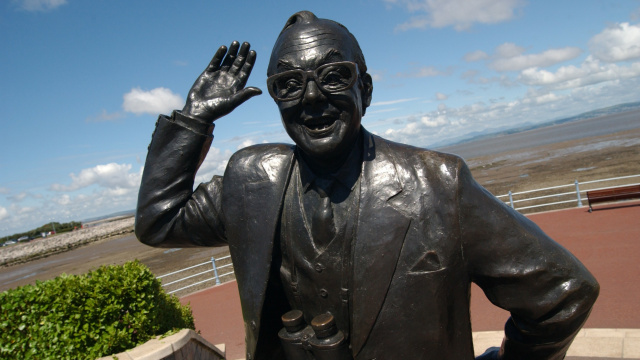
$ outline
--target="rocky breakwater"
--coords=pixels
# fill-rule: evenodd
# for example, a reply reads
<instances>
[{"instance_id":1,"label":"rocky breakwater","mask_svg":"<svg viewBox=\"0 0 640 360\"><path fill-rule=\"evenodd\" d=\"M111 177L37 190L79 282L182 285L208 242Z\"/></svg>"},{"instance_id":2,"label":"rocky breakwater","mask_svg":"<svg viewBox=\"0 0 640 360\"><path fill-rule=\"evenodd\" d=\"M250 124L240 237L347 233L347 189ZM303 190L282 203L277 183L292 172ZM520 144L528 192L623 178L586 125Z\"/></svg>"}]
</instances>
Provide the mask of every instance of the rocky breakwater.
<instances>
[{"instance_id":1,"label":"rocky breakwater","mask_svg":"<svg viewBox=\"0 0 640 360\"><path fill-rule=\"evenodd\" d=\"M21 243L11 246L0 248L0 266L6 266L48 256L53 254L70 250L85 244L112 237L133 232L134 218L129 216L128 218L106 221L97 225L45 238L38 239L25 243Z\"/></svg>"}]
</instances>

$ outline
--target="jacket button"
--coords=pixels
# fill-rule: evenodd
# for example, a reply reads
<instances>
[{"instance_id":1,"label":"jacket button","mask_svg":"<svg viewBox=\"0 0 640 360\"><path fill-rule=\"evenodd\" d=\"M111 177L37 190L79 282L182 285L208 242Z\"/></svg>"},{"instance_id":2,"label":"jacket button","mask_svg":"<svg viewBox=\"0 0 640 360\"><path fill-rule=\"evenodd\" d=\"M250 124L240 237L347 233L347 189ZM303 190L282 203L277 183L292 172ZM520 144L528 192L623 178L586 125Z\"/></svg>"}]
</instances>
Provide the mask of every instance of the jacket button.
<instances>
[{"instance_id":1,"label":"jacket button","mask_svg":"<svg viewBox=\"0 0 640 360\"><path fill-rule=\"evenodd\" d=\"M257 327L256 323L255 321L251 321L250 325L251 329L255 331Z\"/></svg>"},{"instance_id":2,"label":"jacket button","mask_svg":"<svg viewBox=\"0 0 640 360\"><path fill-rule=\"evenodd\" d=\"M324 267L321 263L317 262L319 263L316 263L314 267L317 272L320 273L323 271Z\"/></svg>"},{"instance_id":3,"label":"jacket button","mask_svg":"<svg viewBox=\"0 0 640 360\"><path fill-rule=\"evenodd\" d=\"M325 289L320 289L319 294L322 298L327 298L328 296L328 291Z\"/></svg>"}]
</instances>

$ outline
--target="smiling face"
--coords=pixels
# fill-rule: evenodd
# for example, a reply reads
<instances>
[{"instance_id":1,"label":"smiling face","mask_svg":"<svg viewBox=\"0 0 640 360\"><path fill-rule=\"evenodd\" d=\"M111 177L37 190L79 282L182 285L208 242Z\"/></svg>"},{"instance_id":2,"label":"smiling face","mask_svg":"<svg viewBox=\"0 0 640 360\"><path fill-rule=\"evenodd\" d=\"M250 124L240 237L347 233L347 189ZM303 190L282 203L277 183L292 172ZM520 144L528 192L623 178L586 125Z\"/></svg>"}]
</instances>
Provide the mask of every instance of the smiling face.
<instances>
[{"instance_id":1,"label":"smiling face","mask_svg":"<svg viewBox=\"0 0 640 360\"><path fill-rule=\"evenodd\" d=\"M304 92L299 99L277 102L285 129L296 144L306 155L321 162L341 159L345 157L358 138L363 110L369 103L371 94L370 77L360 75L351 88L337 92L329 93L320 89L313 76L308 76ZM358 48L347 31L333 22L321 20L310 24L302 24L286 31L279 37L271 57L268 74L272 75L292 70L314 71L323 65L346 61L354 62L356 57L354 53Z\"/></svg>"}]
</instances>

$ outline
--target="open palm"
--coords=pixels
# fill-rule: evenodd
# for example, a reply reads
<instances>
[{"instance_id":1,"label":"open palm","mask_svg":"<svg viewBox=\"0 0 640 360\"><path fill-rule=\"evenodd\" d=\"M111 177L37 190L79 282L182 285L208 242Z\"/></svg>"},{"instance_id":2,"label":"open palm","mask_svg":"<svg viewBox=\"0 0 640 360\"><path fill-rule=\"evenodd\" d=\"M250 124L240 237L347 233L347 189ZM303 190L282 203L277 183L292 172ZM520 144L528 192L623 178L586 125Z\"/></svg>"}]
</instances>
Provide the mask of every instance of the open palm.
<instances>
[{"instance_id":1,"label":"open palm","mask_svg":"<svg viewBox=\"0 0 640 360\"><path fill-rule=\"evenodd\" d=\"M221 46L216 52L209 65L195 82L190 91L183 111L185 115L197 117L204 120L213 121L229 113L250 98L263 93L260 89L253 87L245 87L256 58L256 52L250 49L250 43L244 42L241 47L238 42L234 41L227 52L226 46Z\"/></svg>"}]
</instances>

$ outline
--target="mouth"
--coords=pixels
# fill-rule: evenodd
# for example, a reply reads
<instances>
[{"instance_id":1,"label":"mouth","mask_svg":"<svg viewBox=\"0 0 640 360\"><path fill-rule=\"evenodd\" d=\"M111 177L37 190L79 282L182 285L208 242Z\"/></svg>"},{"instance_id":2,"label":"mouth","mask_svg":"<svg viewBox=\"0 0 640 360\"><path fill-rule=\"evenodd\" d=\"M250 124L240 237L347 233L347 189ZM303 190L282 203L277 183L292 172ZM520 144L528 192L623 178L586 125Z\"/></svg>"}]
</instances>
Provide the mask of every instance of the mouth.
<instances>
[{"instance_id":1,"label":"mouth","mask_svg":"<svg viewBox=\"0 0 640 360\"><path fill-rule=\"evenodd\" d=\"M336 125L337 121L337 117L321 116L323 117L308 119L303 122L303 126L307 133L315 137L323 136L333 131Z\"/></svg>"}]
</instances>

